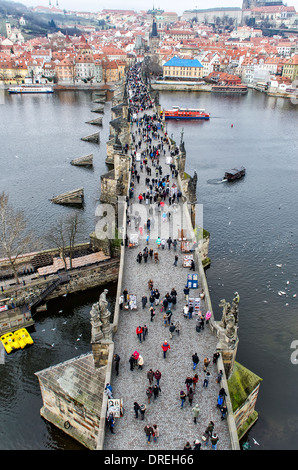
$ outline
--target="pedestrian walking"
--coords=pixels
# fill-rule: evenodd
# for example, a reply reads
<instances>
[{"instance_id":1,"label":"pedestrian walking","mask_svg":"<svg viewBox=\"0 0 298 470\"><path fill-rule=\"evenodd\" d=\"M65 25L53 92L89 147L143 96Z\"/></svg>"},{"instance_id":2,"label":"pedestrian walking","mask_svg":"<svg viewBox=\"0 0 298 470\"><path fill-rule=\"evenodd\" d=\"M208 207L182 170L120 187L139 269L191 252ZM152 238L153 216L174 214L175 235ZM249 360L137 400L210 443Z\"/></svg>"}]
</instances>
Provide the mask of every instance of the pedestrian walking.
<instances>
[{"instance_id":1,"label":"pedestrian walking","mask_svg":"<svg viewBox=\"0 0 298 470\"><path fill-rule=\"evenodd\" d=\"M152 388L153 393L154 397L154 401L158 396L160 391L160 387L155 384Z\"/></svg>"},{"instance_id":2,"label":"pedestrian walking","mask_svg":"<svg viewBox=\"0 0 298 470\"><path fill-rule=\"evenodd\" d=\"M217 401L217 405L216 406L220 409L222 406L224 402L224 397L222 395L218 395Z\"/></svg>"},{"instance_id":3,"label":"pedestrian walking","mask_svg":"<svg viewBox=\"0 0 298 470\"><path fill-rule=\"evenodd\" d=\"M213 433L214 427L215 426L213 421L211 420L210 420L206 429L209 435L209 437L211 437Z\"/></svg>"},{"instance_id":4,"label":"pedestrian walking","mask_svg":"<svg viewBox=\"0 0 298 470\"><path fill-rule=\"evenodd\" d=\"M143 404L141 406L140 404L140 409L139 409L141 417L141 420L144 420L144 418L146 410L146 406L147 405Z\"/></svg>"},{"instance_id":5,"label":"pedestrian walking","mask_svg":"<svg viewBox=\"0 0 298 470\"><path fill-rule=\"evenodd\" d=\"M180 395L179 395L181 403L181 407L182 409L186 398L186 393L184 391L180 391Z\"/></svg>"},{"instance_id":6,"label":"pedestrian walking","mask_svg":"<svg viewBox=\"0 0 298 470\"><path fill-rule=\"evenodd\" d=\"M221 396L225 397L227 396L227 394L224 388L222 387L219 392L219 395L223 395Z\"/></svg>"},{"instance_id":7,"label":"pedestrian walking","mask_svg":"<svg viewBox=\"0 0 298 470\"><path fill-rule=\"evenodd\" d=\"M199 377L198 379L198 374L195 374L192 380L193 382L192 386L195 393L196 384L197 386L198 381Z\"/></svg>"},{"instance_id":8,"label":"pedestrian walking","mask_svg":"<svg viewBox=\"0 0 298 470\"><path fill-rule=\"evenodd\" d=\"M213 364L216 364L218 359L220 355L220 354L219 352L215 352L213 355Z\"/></svg>"},{"instance_id":9,"label":"pedestrian walking","mask_svg":"<svg viewBox=\"0 0 298 470\"><path fill-rule=\"evenodd\" d=\"M215 433L213 434L212 435L210 439L211 443L211 445L213 450L217 450L217 445L219 438L217 434Z\"/></svg>"},{"instance_id":10,"label":"pedestrian walking","mask_svg":"<svg viewBox=\"0 0 298 470\"><path fill-rule=\"evenodd\" d=\"M144 342L148 333L148 328L145 324L143 327L143 340Z\"/></svg>"},{"instance_id":11,"label":"pedestrian walking","mask_svg":"<svg viewBox=\"0 0 298 470\"><path fill-rule=\"evenodd\" d=\"M136 364L136 360L134 356L135 355L131 355L130 360L129 358L130 370L133 371Z\"/></svg>"},{"instance_id":12,"label":"pedestrian walking","mask_svg":"<svg viewBox=\"0 0 298 470\"><path fill-rule=\"evenodd\" d=\"M179 321L176 321L175 326L175 330L178 336L180 335L181 327L181 325Z\"/></svg>"},{"instance_id":13,"label":"pedestrian walking","mask_svg":"<svg viewBox=\"0 0 298 470\"><path fill-rule=\"evenodd\" d=\"M113 398L112 393L112 387L108 382L105 387L104 392L108 397L110 399L112 399Z\"/></svg>"},{"instance_id":14,"label":"pedestrian walking","mask_svg":"<svg viewBox=\"0 0 298 470\"><path fill-rule=\"evenodd\" d=\"M148 400L148 404L150 404L150 402L153 392L153 390L151 386L149 386L146 391L147 398Z\"/></svg>"},{"instance_id":15,"label":"pedestrian walking","mask_svg":"<svg viewBox=\"0 0 298 470\"><path fill-rule=\"evenodd\" d=\"M224 403L220 409L221 415L221 420L224 420L226 416L227 412L227 407Z\"/></svg>"},{"instance_id":16,"label":"pedestrian walking","mask_svg":"<svg viewBox=\"0 0 298 470\"><path fill-rule=\"evenodd\" d=\"M157 442L157 441L159 437L159 428L157 424L154 424L153 427L153 441L156 442Z\"/></svg>"},{"instance_id":17,"label":"pedestrian walking","mask_svg":"<svg viewBox=\"0 0 298 470\"><path fill-rule=\"evenodd\" d=\"M187 303L188 301L189 294L189 290L188 286L185 286L184 291L185 299Z\"/></svg>"},{"instance_id":18,"label":"pedestrian walking","mask_svg":"<svg viewBox=\"0 0 298 470\"><path fill-rule=\"evenodd\" d=\"M139 325L136 329L136 333L139 339L140 343L142 342L142 338L143 328L140 326Z\"/></svg>"},{"instance_id":19,"label":"pedestrian walking","mask_svg":"<svg viewBox=\"0 0 298 470\"><path fill-rule=\"evenodd\" d=\"M160 381L162 373L161 375L161 372L157 369L154 373L154 378L155 376L157 386L159 386Z\"/></svg>"},{"instance_id":20,"label":"pedestrian walking","mask_svg":"<svg viewBox=\"0 0 298 470\"><path fill-rule=\"evenodd\" d=\"M135 414L135 418L138 419L138 414L140 410L140 404L139 406L138 402L134 402L134 407L133 407Z\"/></svg>"},{"instance_id":21,"label":"pedestrian walking","mask_svg":"<svg viewBox=\"0 0 298 470\"><path fill-rule=\"evenodd\" d=\"M190 387L187 395L189 400L189 404L191 407L192 403L194 394L192 387Z\"/></svg>"},{"instance_id":22,"label":"pedestrian walking","mask_svg":"<svg viewBox=\"0 0 298 470\"><path fill-rule=\"evenodd\" d=\"M115 421L113 413L109 413L107 420L111 433L115 434L114 433L114 429Z\"/></svg>"},{"instance_id":23,"label":"pedestrian walking","mask_svg":"<svg viewBox=\"0 0 298 470\"><path fill-rule=\"evenodd\" d=\"M165 340L161 347L163 351L163 355L164 359L166 358L166 354L169 349L171 348L169 343Z\"/></svg>"},{"instance_id":24,"label":"pedestrian walking","mask_svg":"<svg viewBox=\"0 0 298 470\"><path fill-rule=\"evenodd\" d=\"M158 289L155 289L155 306L158 306L159 304L160 294Z\"/></svg>"},{"instance_id":25,"label":"pedestrian walking","mask_svg":"<svg viewBox=\"0 0 298 470\"><path fill-rule=\"evenodd\" d=\"M150 386L153 382L153 379L155 375L154 371L151 368L147 373L147 377L149 381Z\"/></svg>"},{"instance_id":26,"label":"pedestrian walking","mask_svg":"<svg viewBox=\"0 0 298 470\"><path fill-rule=\"evenodd\" d=\"M201 448L201 443L198 439L194 441L194 445L193 450L200 450Z\"/></svg>"},{"instance_id":27,"label":"pedestrian walking","mask_svg":"<svg viewBox=\"0 0 298 470\"><path fill-rule=\"evenodd\" d=\"M197 354L198 353L194 353L192 356L193 366L193 370L195 370L199 362L199 358Z\"/></svg>"},{"instance_id":28,"label":"pedestrian walking","mask_svg":"<svg viewBox=\"0 0 298 470\"><path fill-rule=\"evenodd\" d=\"M150 441L151 443L151 437L153 433L153 429L150 425L146 425L144 429L147 439L148 444Z\"/></svg>"},{"instance_id":29,"label":"pedestrian walking","mask_svg":"<svg viewBox=\"0 0 298 470\"><path fill-rule=\"evenodd\" d=\"M200 411L199 404L196 404L192 409L193 417L195 425L197 423L197 419L198 419Z\"/></svg>"},{"instance_id":30,"label":"pedestrian walking","mask_svg":"<svg viewBox=\"0 0 298 470\"><path fill-rule=\"evenodd\" d=\"M209 442L210 436L208 429L206 428L202 436L202 440L205 444L205 446L208 446Z\"/></svg>"},{"instance_id":31,"label":"pedestrian walking","mask_svg":"<svg viewBox=\"0 0 298 470\"><path fill-rule=\"evenodd\" d=\"M169 308L166 312L167 325L168 324L169 326L171 322L172 312Z\"/></svg>"},{"instance_id":32,"label":"pedestrian walking","mask_svg":"<svg viewBox=\"0 0 298 470\"><path fill-rule=\"evenodd\" d=\"M127 303L128 292L127 289L124 289L123 293L124 303Z\"/></svg>"},{"instance_id":33,"label":"pedestrian walking","mask_svg":"<svg viewBox=\"0 0 298 470\"><path fill-rule=\"evenodd\" d=\"M217 375L216 382L220 384L222 377L223 373L222 370L220 370Z\"/></svg>"},{"instance_id":34,"label":"pedestrian walking","mask_svg":"<svg viewBox=\"0 0 298 470\"><path fill-rule=\"evenodd\" d=\"M120 357L118 354L115 354L114 356L115 368L116 374L118 377L119 373Z\"/></svg>"},{"instance_id":35,"label":"pedestrian walking","mask_svg":"<svg viewBox=\"0 0 298 470\"><path fill-rule=\"evenodd\" d=\"M149 311L150 313L150 320L152 323L155 315L155 311L153 307L150 307Z\"/></svg>"},{"instance_id":36,"label":"pedestrian walking","mask_svg":"<svg viewBox=\"0 0 298 470\"><path fill-rule=\"evenodd\" d=\"M204 372L206 372L208 367L210 363L210 359L209 357L205 357L204 360Z\"/></svg>"},{"instance_id":37,"label":"pedestrian walking","mask_svg":"<svg viewBox=\"0 0 298 470\"><path fill-rule=\"evenodd\" d=\"M142 370L143 369L144 361L144 359L143 358L140 354L137 360L137 362L138 368Z\"/></svg>"},{"instance_id":38,"label":"pedestrian walking","mask_svg":"<svg viewBox=\"0 0 298 470\"><path fill-rule=\"evenodd\" d=\"M178 263L178 255L175 255L174 260L173 266L174 265L176 267Z\"/></svg>"},{"instance_id":39,"label":"pedestrian walking","mask_svg":"<svg viewBox=\"0 0 298 470\"><path fill-rule=\"evenodd\" d=\"M188 318L188 316L189 308L187 304L183 307L183 314L184 318Z\"/></svg>"},{"instance_id":40,"label":"pedestrian walking","mask_svg":"<svg viewBox=\"0 0 298 470\"><path fill-rule=\"evenodd\" d=\"M206 324L209 324L209 321L212 315L210 311L209 310L206 314L205 318L206 320Z\"/></svg>"},{"instance_id":41,"label":"pedestrian walking","mask_svg":"<svg viewBox=\"0 0 298 470\"><path fill-rule=\"evenodd\" d=\"M207 371L204 378L203 385L204 388L207 388L209 383L209 378L210 380L211 375L209 371Z\"/></svg>"},{"instance_id":42,"label":"pedestrian walking","mask_svg":"<svg viewBox=\"0 0 298 470\"><path fill-rule=\"evenodd\" d=\"M175 324L174 326L173 321L170 325L169 330L169 335L171 340L173 338L173 334L175 331Z\"/></svg>"},{"instance_id":43,"label":"pedestrian walking","mask_svg":"<svg viewBox=\"0 0 298 470\"><path fill-rule=\"evenodd\" d=\"M185 382L185 384L186 386L188 392L193 383L193 381L192 377L188 376L187 375Z\"/></svg>"},{"instance_id":44,"label":"pedestrian walking","mask_svg":"<svg viewBox=\"0 0 298 470\"><path fill-rule=\"evenodd\" d=\"M191 319L192 319L193 310L194 310L192 305L189 305L188 310L188 318Z\"/></svg>"},{"instance_id":45,"label":"pedestrian walking","mask_svg":"<svg viewBox=\"0 0 298 470\"><path fill-rule=\"evenodd\" d=\"M143 295L141 300L142 302L142 308L145 309L147 302L148 298L147 300L147 296Z\"/></svg>"}]
</instances>

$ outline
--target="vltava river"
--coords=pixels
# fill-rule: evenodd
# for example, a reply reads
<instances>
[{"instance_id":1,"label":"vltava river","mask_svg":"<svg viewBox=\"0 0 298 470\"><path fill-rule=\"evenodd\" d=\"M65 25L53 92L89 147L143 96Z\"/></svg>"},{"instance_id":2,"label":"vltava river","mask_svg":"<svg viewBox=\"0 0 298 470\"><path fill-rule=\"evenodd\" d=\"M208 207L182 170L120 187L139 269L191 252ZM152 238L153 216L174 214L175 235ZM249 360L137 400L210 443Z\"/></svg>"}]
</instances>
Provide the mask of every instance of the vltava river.
<instances>
[{"instance_id":1,"label":"vltava river","mask_svg":"<svg viewBox=\"0 0 298 470\"><path fill-rule=\"evenodd\" d=\"M298 227L296 221L298 160L297 106L288 101L251 91L245 96L234 97L200 93L162 93L159 100L165 109L175 105L204 108L212 114L209 122L171 122L167 124L168 132L179 144L182 127L187 155L186 171L191 174L196 170L198 175L198 202L203 205L204 226L211 234L209 253L212 261L207 277L216 318L220 320L221 312L218 304L221 298L231 299L236 289L240 294L240 321L237 360L263 378L257 403L259 419L249 434L251 449L296 449L298 440L298 413L296 409L296 390L298 366L291 362L291 343L298 339L297 304L298 300L297 265L297 243ZM0 124L1 151L0 191L5 190L14 206L23 209L38 238L43 241L57 220L74 209L53 205L48 200L54 195L83 186L85 193L85 206L80 211L84 222L85 240L94 228L94 214L100 193L100 175L105 172L106 141L109 135L110 103L106 103L103 129L85 123L99 116L90 110L97 107L90 92L58 92L51 96L7 96L0 108L2 118ZM42 403L38 382L34 372L90 351L90 309L101 291L96 291L50 303L48 312L36 316L34 347L5 358L5 364L1 365L0 420L0 449L80 449L79 445L39 416ZM220 183L225 171L238 165L246 166L247 174L243 179L233 183ZM94 153L94 169L90 170L70 166L70 159ZM100 129L101 145L80 141L81 137L91 134ZM115 288L109 286L111 306L115 297ZM260 445L254 444L253 437Z\"/></svg>"},{"instance_id":2,"label":"vltava river","mask_svg":"<svg viewBox=\"0 0 298 470\"><path fill-rule=\"evenodd\" d=\"M239 345L236 360L263 378L256 408L259 413L259 420L249 434L251 449L298 449L298 419L296 391L298 380L298 365L291 363L291 343L298 339L298 252L297 247L298 225L296 219L296 208L298 204L297 178L298 174L298 106L280 98L269 97L252 90L245 96L230 96L201 93L162 93L160 100L163 108L167 109L173 106L204 108L211 113L210 121L186 123L177 121L168 123L168 131L180 143L180 130L184 127L184 138L187 157L186 171L191 174L196 170L198 175L198 202L203 204L204 227L211 232L210 248L211 266L206 272L216 319L221 319L220 299L231 301L236 289L240 294ZM245 166L247 175L236 183L218 183L225 171L239 165ZM253 437L260 445L254 444ZM286 294L279 295L280 290Z\"/></svg>"}]
</instances>

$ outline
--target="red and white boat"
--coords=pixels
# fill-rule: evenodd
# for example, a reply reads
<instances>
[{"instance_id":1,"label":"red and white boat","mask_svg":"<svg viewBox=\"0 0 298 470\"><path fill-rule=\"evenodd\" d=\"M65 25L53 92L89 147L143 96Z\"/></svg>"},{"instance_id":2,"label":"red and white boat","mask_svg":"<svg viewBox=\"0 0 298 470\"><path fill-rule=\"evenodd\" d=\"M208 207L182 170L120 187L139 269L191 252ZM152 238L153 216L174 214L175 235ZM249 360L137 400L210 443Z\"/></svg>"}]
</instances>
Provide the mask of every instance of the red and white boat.
<instances>
[{"instance_id":1,"label":"red and white boat","mask_svg":"<svg viewBox=\"0 0 298 470\"><path fill-rule=\"evenodd\" d=\"M181 108L178 106L174 106L173 105L172 110L165 110L164 113L165 119L175 119L194 120L201 119L205 120L209 120L210 116L210 114L206 113L204 109L185 109Z\"/></svg>"}]
</instances>

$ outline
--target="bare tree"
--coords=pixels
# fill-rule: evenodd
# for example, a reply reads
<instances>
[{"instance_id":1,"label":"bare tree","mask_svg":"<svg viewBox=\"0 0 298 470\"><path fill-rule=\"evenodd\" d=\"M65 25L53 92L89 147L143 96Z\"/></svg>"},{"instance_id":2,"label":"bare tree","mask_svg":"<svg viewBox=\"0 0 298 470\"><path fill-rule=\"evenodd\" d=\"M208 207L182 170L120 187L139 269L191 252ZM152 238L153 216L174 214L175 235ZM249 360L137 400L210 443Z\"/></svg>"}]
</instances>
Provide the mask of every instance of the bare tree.
<instances>
[{"instance_id":1,"label":"bare tree","mask_svg":"<svg viewBox=\"0 0 298 470\"><path fill-rule=\"evenodd\" d=\"M33 242L32 234L27 231L27 222L22 210L14 210L12 206L9 204L8 197L3 191L0 195L0 252L3 257L7 258L13 271L16 283L19 284L17 269L17 261L20 255L29 251L31 243Z\"/></svg>"},{"instance_id":2,"label":"bare tree","mask_svg":"<svg viewBox=\"0 0 298 470\"><path fill-rule=\"evenodd\" d=\"M68 269L67 263L67 259L69 256L69 267L72 268L72 261L76 242L78 237L81 232L81 221L79 216L76 212L65 219L64 218L60 219L55 227L51 231L47 238L49 242L53 244L58 250L60 256L64 263L65 269Z\"/></svg>"}]
</instances>

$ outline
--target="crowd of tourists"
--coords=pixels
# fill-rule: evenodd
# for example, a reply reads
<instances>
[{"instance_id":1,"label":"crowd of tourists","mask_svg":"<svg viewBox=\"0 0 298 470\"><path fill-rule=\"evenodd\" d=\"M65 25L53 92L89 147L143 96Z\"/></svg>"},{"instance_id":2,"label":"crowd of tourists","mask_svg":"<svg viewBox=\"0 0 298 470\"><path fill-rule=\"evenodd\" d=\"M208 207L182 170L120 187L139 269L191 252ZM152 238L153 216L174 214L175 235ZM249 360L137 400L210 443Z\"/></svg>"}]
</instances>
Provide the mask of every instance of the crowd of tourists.
<instances>
[{"instance_id":1,"label":"crowd of tourists","mask_svg":"<svg viewBox=\"0 0 298 470\"><path fill-rule=\"evenodd\" d=\"M127 84L132 143L131 152L131 178L128 190L127 229L132 227L142 235L145 231L145 247L136 251L136 262L144 267L151 263L159 263L163 250L172 251L174 256L173 265L177 267L179 241L171 237L150 239L154 211L163 212L164 203L173 208L179 203L182 195L177 183L178 170L172 160L168 161L167 170L165 174L161 160L177 153L178 149L172 149L170 139L165 131L162 119L158 115L148 89L141 76L139 65L134 65L127 74ZM158 328L164 328L165 338L156 354L161 353L167 368L171 350L172 342L183 333L183 322L192 320L193 316L197 316L194 327L198 333L203 334L205 326L210 318L210 312L196 311L188 303L189 289L183 285L185 306L182 312L177 309L177 287L173 286L169 291L163 292L163 287L155 284L154 279L148 279L141 295L139 308L149 311L148 322L139 322L137 314L135 326L136 348L129 356L129 360L121 365L125 369L129 367L132 377L138 370L144 377L144 398L142 402L132 401L131 410L126 408L126 413L133 413L135 418L144 421L146 414L150 415L150 408L159 401L161 394L167 393L167 384L160 384L163 374L160 370L146 367L146 362L136 346L147 342L150 337L150 330L158 324ZM217 372L218 353L214 353L212 360L207 356L201 360L195 351L189 360L191 373L181 379L181 385L177 392L177 406L184 410L189 403L193 424L200 422L200 404L198 388L200 384L202 390L208 389L210 380L215 380L220 388L215 406L222 420L227 419L226 390L221 385L222 371ZM184 450L198 450L211 444L209 448L217 449L219 437L213 420L205 424L205 432L199 437L185 443ZM163 432L162 423L146 423L143 429L147 442L158 442ZM145 222L131 213L129 209L132 201L149 206L148 211L149 216ZM120 355L114 355L116 375L119 374ZM122 294L121 309L124 302L128 302L128 292L125 287ZM111 426L109 420L113 422L113 417L106 419L113 433L115 422ZM166 220L171 220L171 211L167 211ZM204 295L202 290L201 300L203 305ZM169 266L169 272L173 266Z\"/></svg>"}]
</instances>

